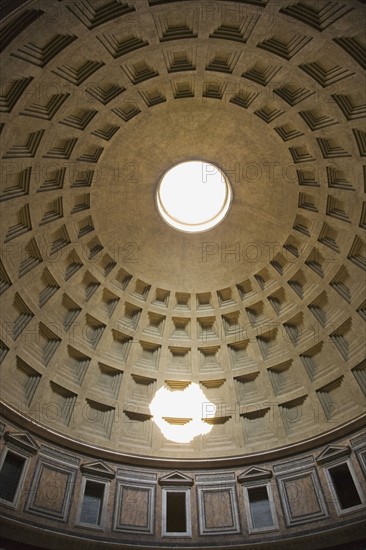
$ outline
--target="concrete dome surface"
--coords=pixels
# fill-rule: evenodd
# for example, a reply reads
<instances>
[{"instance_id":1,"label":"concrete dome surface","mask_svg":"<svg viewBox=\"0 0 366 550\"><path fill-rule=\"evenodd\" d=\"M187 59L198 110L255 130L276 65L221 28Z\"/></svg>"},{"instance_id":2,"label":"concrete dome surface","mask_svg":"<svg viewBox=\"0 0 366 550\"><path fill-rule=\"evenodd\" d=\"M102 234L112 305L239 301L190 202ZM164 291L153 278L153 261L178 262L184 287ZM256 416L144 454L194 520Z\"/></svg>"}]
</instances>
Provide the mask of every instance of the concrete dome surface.
<instances>
[{"instance_id":1,"label":"concrete dome surface","mask_svg":"<svg viewBox=\"0 0 366 550\"><path fill-rule=\"evenodd\" d=\"M304 452L362 428L365 415L366 134L364 4L361 0L337 1L241 0L203 1L181 0L29 0L3 3L0 116L1 146L1 381L4 416L34 434L77 452L95 453L95 457L143 465L202 465L207 458L219 467ZM165 222L157 209L157 194L162 177L174 165L201 160L227 176L232 194L229 211L217 225L200 233L180 231ZM176 396L197 384L213 410L201 403L203 425L211 426L186 444L166 438L155 422L149 406L161 387ZM188 403L185 412L170 412L163 421L180 431L198 403ZM202 181L210 182L210 171L202 174ZM199 199L190 212L199 212Z\"/></svg>"}]
</instances>

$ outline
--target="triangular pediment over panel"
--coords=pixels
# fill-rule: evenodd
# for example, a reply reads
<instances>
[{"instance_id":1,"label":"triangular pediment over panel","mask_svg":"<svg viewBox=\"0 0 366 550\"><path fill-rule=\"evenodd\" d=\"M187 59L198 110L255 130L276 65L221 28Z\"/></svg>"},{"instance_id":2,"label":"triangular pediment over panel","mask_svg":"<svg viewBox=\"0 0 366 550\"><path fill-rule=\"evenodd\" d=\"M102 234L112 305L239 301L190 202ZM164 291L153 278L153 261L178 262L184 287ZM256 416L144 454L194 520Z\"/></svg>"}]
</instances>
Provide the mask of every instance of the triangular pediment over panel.
<instances>
[{"instance_id":1,"label":"triangular pediment over panel","mask_svg":"<svg viewBox=\"0 0 366 550\"><path fill-rule=\"evenodd\" d=\"M347 446L344 447L338 446L329 445L319 454L316 460L319 464L323 464L327 462L335 460L342 457L350 454L350 448Z\"/></svg>"},{"instance_id":2,"label":"triangular pediment over panel","mask_svg":"<svg viewBox=\"0 0 366 550\"><path fill-rule=\"evenodd\" d=\"M171 473L161 477L159 480L159 484L169 486L169 485L174 486L190 486L194 484L194 483L193 479L188 476L177 471Z\"/></svg>"},{"instance_id":3,"label":"triangular pediment over panel","mask_svg":"<svg viewBox=\"0 0 366 550\"><path fill-rule=\"evenodd\" d=\"M273 475L271 471L264 469L255 467L251 467L249 468L238 475L237 479L239 483L249 482L253 481L260 480L270 479Z\"/></svg>"},{"instance_id":4,"label":"triangular pediment over panel","mask_svg":"<svg viewBox=\"0 0 366 550\"><path fill-rule=\"evenodd\" d=\"M115 477L115 471L110 467L102 461L93 461L95 462L85 463L80 466L81 472L92 474L96 476L111 478Z\"/></svg>"},{"instance_id":5,"label":"triangular pediment over panel","mask_svg":"<svg viewBox=\"0 0 366 550\"><path fill-rule=\"evenodd\" d=\"M5 440L13 445L23 449L27 451L32 454L35 454L40 448L37 442L26 432L5 432Z\"/></svg>"}]
</instances>

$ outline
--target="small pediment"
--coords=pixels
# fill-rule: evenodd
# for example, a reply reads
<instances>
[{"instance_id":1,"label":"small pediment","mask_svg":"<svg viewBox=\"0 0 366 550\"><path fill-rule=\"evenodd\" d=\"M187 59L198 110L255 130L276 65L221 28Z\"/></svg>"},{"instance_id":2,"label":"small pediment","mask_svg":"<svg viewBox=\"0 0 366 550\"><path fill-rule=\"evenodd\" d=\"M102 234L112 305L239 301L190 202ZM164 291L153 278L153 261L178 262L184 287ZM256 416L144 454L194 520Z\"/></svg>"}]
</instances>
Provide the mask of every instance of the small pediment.
<instances>
[{"instance_id":1,"label":"small pediment","mask_svg":"<svg viewBox=\"0 0 366 550\"><path fill-rule=\"evenodd\" d=\"M264 469L256 467L251 467L249 468L238 475L237 479L239 483L249 482L253 481L260 480L270 479L273 475L271 471Z\"/></svg>"},{"instance_id":2,"label":"small pediment","mask_svg":"<svg viewBox=\"0 0 366 550\"><path fill-rule=\"evenodd\" d=\"M37 442L26 432L5 432L5 440L13 445L23 449L27 451L32 454L35 454L40 448Z\"/></svg>"},{"instance_id":3,"label":"small pediment","mask_svg":"<svg viewBox=\"0 0 366 550\"><path fill-rule=\"evenodd\" d=\"M91 474L102 477L111 478L115 477L115 471L110 467L102 461L93 461L95 462L85 463L80 466L82 472Z\"/></svg>"},{"instance_id":4,"label":"small pediment","mask_svg":"<svg viewBox=\"0 0 366 550\"><path fill-rule=\"evenodd\" d=\"M190 477L177 471L175 471L171 473L161 477L159 480L159 484L161 485L170 486L192 486L194 483L193 479Z\"/></svg>"},{"instance_id":5,"label":"small pediment","mask_svg":"<svg viewBox=\"0 0 366 550\"><path fill-rule=\"evenodd\" d=\"M347 446L343 447L339 446L329 445L319 454L316 460L319 464L323 464L327 462L335 460L342 457L350 454L350 448Z\"/></svg>"}]
</instances>

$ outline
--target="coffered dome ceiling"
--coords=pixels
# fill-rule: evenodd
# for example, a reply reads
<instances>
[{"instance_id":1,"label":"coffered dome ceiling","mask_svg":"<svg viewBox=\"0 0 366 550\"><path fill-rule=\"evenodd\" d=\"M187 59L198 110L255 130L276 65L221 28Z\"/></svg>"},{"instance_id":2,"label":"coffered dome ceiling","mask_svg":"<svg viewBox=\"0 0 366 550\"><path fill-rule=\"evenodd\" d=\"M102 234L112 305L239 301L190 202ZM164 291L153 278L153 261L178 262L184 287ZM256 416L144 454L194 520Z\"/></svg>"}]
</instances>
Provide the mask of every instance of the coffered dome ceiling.
<instances>
[{"instance_id":1,"label":"coffered dome ceiling","mask_svg":"<svg viewBox=\"0 0 366 550\"><path fill-rule=\"evenodd\" d=\"M250 0L224 1L99 0L61 1L39 0L24 3L5 18L2 42L1 136L2 156L1 372L4 402L40 426L79 441L119 453L186 458L234 456L274 449L322 435L361 417L365 409L365 201L365 46L363 28L366 7L358 0L338 2ZM175 164L197 158L216 164L229 176L233 193L232 207L225 220L207 233L183 234L164 223L157 210L154 196L162 175ZM185 388L191 381L200 385L209 401L217 404L217 414L205 420L214 425L210 433L183 445L166 440L152 420L149 405L157 390L165 384L171 391Z\"/></svg>"}]
</instances>

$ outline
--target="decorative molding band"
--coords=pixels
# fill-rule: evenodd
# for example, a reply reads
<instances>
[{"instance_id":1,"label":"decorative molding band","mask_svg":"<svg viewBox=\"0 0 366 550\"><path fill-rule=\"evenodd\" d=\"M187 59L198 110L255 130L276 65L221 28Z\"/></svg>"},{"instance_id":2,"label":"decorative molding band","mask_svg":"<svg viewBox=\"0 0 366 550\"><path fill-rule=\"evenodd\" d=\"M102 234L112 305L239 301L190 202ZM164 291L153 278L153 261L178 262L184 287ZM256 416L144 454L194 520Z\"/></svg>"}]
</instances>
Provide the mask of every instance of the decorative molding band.
<instances>
[{"instance_id":1,"label":"decorative molding band","mask_svg":"<svg viewBox=\"0 0 366 550\"><path fill-rule=\"evenodd\" d=\"M5 419L13 422L24 430L28 430L34 435L45 439L49 442L56 443L64 448L92 456L98 455L99 459L114 461L121 463L152 468L160 468L164 467L172 469L176 467L180 469L193 467L197 469L207 470L207 468L215 468L251 465L280 459L303 452L309 451L323 445L328 444L342 437L347 436L362 428L366 427L366 413L327 432L300 442L266 451L229 457L206 459L170 459L163 457L149 457L114 451L80 442L48 428L31 418L23 415L8 403L0 402L0 409Z\"/></svg>"}]
</instances>

